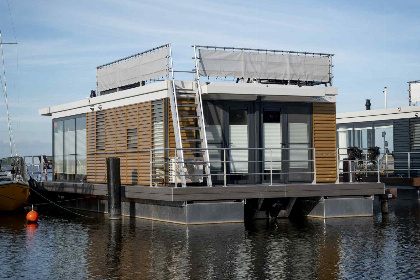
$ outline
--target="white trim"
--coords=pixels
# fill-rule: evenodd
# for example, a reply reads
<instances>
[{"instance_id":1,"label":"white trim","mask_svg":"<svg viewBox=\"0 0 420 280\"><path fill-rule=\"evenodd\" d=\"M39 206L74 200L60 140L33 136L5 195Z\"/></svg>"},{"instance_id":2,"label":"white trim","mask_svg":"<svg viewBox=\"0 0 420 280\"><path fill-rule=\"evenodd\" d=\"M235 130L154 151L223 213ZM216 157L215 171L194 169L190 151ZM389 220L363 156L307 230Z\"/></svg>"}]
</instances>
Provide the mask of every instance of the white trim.
<instances>
[{"instance_id":1,"label":"white trim","mask_svg":"<svg viewBox=\"0 0 420 280\"><path fill-rule=\"evenodd\" d=\"M203 94L217 94L250 95L275 96L285 96L308 97L317 97L334 96L338 94L338 87L306 86L300 87L296 85L281 85L271 84L249 83L230 83L216 82L212 82L206 85L202 85Z\"/></svg>"},{"instance_id":2,"label":"white trim","mask_svg":"<svg viewBox=\"0 0 420 280\"><path fill-rule=\"evenodd\" d=\"M121 106L154 100L168 97L168 89L167 82L163 81L142 87L139 87L113 93L96 97L65 104L54 106L38 110L40 115L48 116L52 116L55 118L69 116L88 112L92 111L91 108L95 111L118 107Z\"/></svg>"},{"instance_id":3,"label":"white trim","mask_svg":"<svg viewBox=\"0 0 420 280\"><path fill-rule=\"evenodd\" d=\"M420 117L420 106L412 106L408 107L404 107L384 109L360 111L344 113L337 114L337 118L336 123L339 124L353 123L368 122L390 120Z\"/></svg>"}]
</instances>

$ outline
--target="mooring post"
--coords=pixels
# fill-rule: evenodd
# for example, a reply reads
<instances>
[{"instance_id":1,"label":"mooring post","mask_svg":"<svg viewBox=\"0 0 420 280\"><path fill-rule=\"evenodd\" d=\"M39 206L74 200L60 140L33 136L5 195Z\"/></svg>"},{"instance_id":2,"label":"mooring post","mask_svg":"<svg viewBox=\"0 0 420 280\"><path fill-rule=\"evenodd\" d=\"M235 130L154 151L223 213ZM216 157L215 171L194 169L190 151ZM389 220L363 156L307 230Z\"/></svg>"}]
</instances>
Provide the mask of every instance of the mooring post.
<instances>
[{"instance_id":1,"label":"mooring post","mask_svg":"<svg viewBox=\"0 0 420 280\"><path fill-rule=\"evenodd\" d=\"M115 157L110 157L106 159L107 165L107 176L108 198L108 209L109 219L121 219L121 191L120 168L120 159Z\"/></svg>"},{"instance_id":2,"label":"mooring post","mask_svg":"<svg viewBox=\"0 0 420 280\"><path fill-rule=\"evenodd\" d=\"M382 214L389 214L389 201L388 199L384 199L382 200L381 201L381 210Z\"/></svg>"}]
</instances>

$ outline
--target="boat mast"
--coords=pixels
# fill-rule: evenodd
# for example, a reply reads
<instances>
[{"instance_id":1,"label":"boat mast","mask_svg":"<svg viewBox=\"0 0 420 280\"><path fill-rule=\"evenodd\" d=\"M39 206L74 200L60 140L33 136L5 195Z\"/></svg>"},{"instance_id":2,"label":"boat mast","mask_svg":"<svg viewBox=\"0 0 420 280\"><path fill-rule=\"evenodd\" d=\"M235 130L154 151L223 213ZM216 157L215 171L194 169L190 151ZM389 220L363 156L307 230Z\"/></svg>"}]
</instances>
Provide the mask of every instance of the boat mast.
<instances>
[{"instance_id":1,"label":"boat mast","mask_svg":"<svg viewBox=\"0 0 420 280\"><path fill-rule=\"evenodd\" d=\"M13 138L12 127L11 125L9 112L8 105L7 92L6 77L4 61L3 46L3 44L9 44L7 43L2 43L2 39L1 32L0 30L0 46L1 54L2 70L4 83L3 88L4 86L4 94L6 110L7 114L7 118L9 134L9 138L10 152L12 158L13 156L12 142L15 151L17 156L15 143Z\"/></svg>"}]
</instances>

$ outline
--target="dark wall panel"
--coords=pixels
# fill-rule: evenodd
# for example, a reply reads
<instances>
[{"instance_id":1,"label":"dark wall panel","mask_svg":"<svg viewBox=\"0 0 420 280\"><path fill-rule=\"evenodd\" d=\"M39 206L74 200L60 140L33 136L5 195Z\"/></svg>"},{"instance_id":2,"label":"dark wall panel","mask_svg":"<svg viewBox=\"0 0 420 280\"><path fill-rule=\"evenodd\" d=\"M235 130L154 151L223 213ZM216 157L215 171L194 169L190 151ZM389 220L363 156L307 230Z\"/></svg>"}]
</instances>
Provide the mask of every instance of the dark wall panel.
<instances>
[{"instance_id":1,"label":"dark wall panel","mask_svg":"<svg viewBox=\"0 0 420 280\"><path fill-rule=\"evenodd\" d=\"M406 152L410 151L410 129L409 119L401 119L397 120L394 120L393 130L394 134L394 162L395 169L405 169L403 170L396 170L395 173L397 175L399 174L405 177L407 176L408 171L406 171L408 167L407 156Z\"/></svg>"}]
</instances>

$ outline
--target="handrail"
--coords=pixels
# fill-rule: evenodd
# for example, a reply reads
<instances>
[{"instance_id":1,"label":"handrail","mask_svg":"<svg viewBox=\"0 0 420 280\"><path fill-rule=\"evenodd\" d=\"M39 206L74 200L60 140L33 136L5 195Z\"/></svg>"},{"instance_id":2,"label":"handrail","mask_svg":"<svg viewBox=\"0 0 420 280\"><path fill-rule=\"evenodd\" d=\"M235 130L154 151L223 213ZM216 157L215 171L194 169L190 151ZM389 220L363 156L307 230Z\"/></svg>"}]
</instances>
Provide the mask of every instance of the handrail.
<instances>
[{"instance_id":1,"label":"handrail","mask_svg":"<svg viewBox=\"0 0 420 280\"><path fill-rule=\"evenodd\" d=\"M179 117L178 104L177 97L176 88L175 84L174 71L171 46L169 44L170 71L171 75L171 84L172 90L169 90L169 99L170 101L172 118L175 137L176 145L177 147L182 148L182 139L181 135ZM183 158L183 153L182 149L181 150L177 150L178 157ZM181 177L181 182L182 186L186 185L185 181L185 177ZM181 173L183 173L185 168L181 167ZM153 165L151 161L151 169ZM152 185L152 181L151 179L151 183Z\"/></svg>"},{"instance_id":2,"label":"handrail","mask_svg":"<svg viewBox=\"0 0 420 280\"><path fill-rule=\"evenodd\" d=\"M391 153L386 152L380 154L381 157L374 161L367 159L368 153L363 153L363 158L359 160L351 160L357 163L362 163L358 166L365 168L362 170L355 170L354 174L355 173L364 173L366 177L371 173L381 170L380 174L382 174L387 177L391 176L395 176L411 178L412 171L420 171L420 169L415 169L411 167L412 163L412 155L420 154L420 152L412 151L394 151ZM337 148L338 167L337 168L339 174L344 174L343 169L339 164L347 160L339 158L347 155L347 153L340 153L340 150L347 150L347 148ZM376 163L372 167L377 169L372 169L368 170L368 164L374 162ZM403 154L407 156L407 161L402 158ZM362 150L368 150L368 148L359 148ZM394 157L397 156L397 159Z\"/></svg>"},{"instance_id":3,"label":"handrail","mask_svg":"<svg viewBox=\"0 0 420 280\"><path fill-rule=\"evenodd\" d=\"M174 174L165 173L153 174L152 168L150 171L150 186L153 187L153 178L173 178L174 185L177 186L178 181L178 177L183 178L199 177L214 178L218 176L223 176L223 186L227 187L227 177L241 174L245 174L249 176L256 176L267 175L270 186L274 184L274 175L309 174L313 174L312 180L312 184L316 184L316 159L312 158L317 154L315 148L311 147L305 148L298 147L294 148L283 148L278 147L268 148L239 148L233 147L231 148L165 148L143 149L130 151L110 152L88 153L88 155L112 155L132 153L148 153L150 164L157 165L162 165L175 164ZM161 153L167 151L175 151L178 150L183 150L184 152L197 153L205 151L220 151L218 159L209 159L208 161L200 160L182 160L177 157L173 158L167 157L163 159L154 159L154 153ZM229 156L232 151L242 151L254 151L269 152L269 156L265 153L261 154L261 160L234 160ZM303 151L308 151L308 155L307 159L283 159L279 160L275 158L274 151L281 151L283 150L288 151L292 150ZM261 164L260 172L249 172L248 167L245 173L228 171L228 165L239 163L243 164L250 163L254 163ZM191 166L203 166L208 163L213 168L217 165L217 171L212 173L204 173L202 169L196 168L201 171L199 174L193 174L186 172L179 174L179 165L184 165L186 169L191 168ZM285 173L283 165L279 170L274 170L274 164L296 163L303 162L309 164L303 169L309 171L290 170ZM268 172L261 172L262 168L266 171Z\"/></svg>"},{"instance_id":4,"label":"handrail","mask_svg":"<svg viewBox=\"0 0 420 280\"><path fill-rule=\"evenodd\" d=\"M190 161L180 160L176 158L162 161L153 161L153 164L159 164L163 165L168 164L183 164L187 166L208 165L217 164L223 165L223 167L219 169L224 173L214 172L211 174L202 172L198 174L188 174L186 171L183 176L177 173L178 167L174 168L175 175L167 174L150 174L150 178L157 177L161 177L170 178L174 175L175 188L178 176L186 178L189 177L205 177L210 178L213 176L223 176L223 186L227 187L227 176L236 176L240 174L245 174L249 176L268 175L270 176L270 185L273 185L273 175L309 174L313 174L312 184L316 184L316 163L315 158L311 159L308 153L308 159L302 160L273 160L273 150L300 150L313 151L312 156L315 156L315 148L184 148L181 150L194 152L203 151L223 151L223 160L219 159L215 160L201 161ZM249 151L251 150L270 151L270 155L269 159L265 158L261 160L233 160L227 158L227 151L234 151L237 150L245 150ZM269 170L269 172L249 172L249 169L245 172L228 172L227 165L228 164L239 163L259 163L264 164L264 170ZM282 166L278 172L273 170L273 163L284 163L286 162L305 162L312 165L308 165L308 169L313 171L296 171L282 172ZM178 150L178 148L157 148L152 151L171 150ZM270 163L269 166L265 164Z\"/></svg>"},{"instance_id":5,"label":"handrail","mask_svg":"<svg viewBox=\"0 0 420 280\"><path fill-rule=\"evenodd\" d=\"M194 47L194 57L195 61L196 79L196 90L197 90L195 98L197 107L196 109L199 121L200 132L201 136L201 147L207 149L208 147L206 131L206 127L204 118L204 114L202 102L202 90L200 82L199 65L197 55L197 49L195 45ZM204 150L204 160L209 161L209 154L208 150ZM205 169L207 174L210 175L210 163L207 163ZM209 187L212 187L212 183L211 176L208 176L208 179L207 183Z\"/></svg>"}]
</instances>

